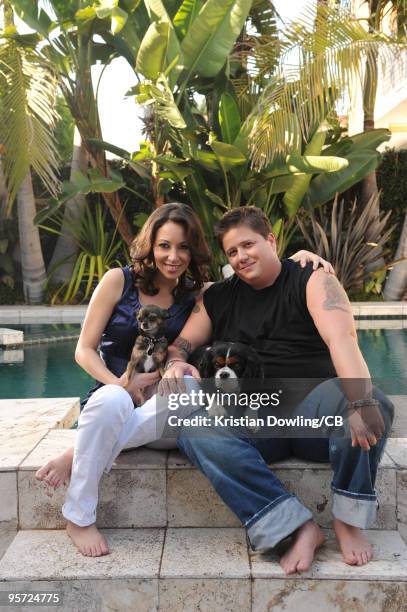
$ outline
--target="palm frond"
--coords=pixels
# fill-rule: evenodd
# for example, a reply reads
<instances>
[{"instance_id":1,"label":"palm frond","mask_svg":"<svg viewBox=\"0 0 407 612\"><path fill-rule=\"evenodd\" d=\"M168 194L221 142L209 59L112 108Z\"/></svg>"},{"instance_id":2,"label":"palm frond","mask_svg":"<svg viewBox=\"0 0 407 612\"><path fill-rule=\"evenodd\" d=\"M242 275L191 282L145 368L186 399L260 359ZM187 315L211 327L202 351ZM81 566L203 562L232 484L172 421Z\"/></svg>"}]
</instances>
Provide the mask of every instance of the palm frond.
<instances>
[{"instance_id":1,"label":"palm frond","mask_svg":"<svg viewBox=\"0 0 407 612\"><path fill-rule=\"evenodd\" d=\"M362 82L366 69L374 70L379 62L382 75L401 53L406 53L406 43L377 32L367 32L355 18L341 9L320 5L317 11L309 9L294 23L287 27L281 44L282 52L278 68L274 73L247 121L251 126L249 141L253 166L258 169L275 162L281 162L289 152L292 135L287 117L294 112L297 116L303 137L307 143L317 126L321 124L340 96L352 90L357 79ZM274 55L270 55L270 62L274 61Z\"/></svg>"},{"instance_id":2,"label":"palm frond","mask_svg":"<svg viewBox=\"0 0 407 612\"><path fill-rule=\"evenodd\" d=\"M58 116L55 107L57 79L52 65L36 51L21 46L11 38L0 40L0 113L0 141L4 147L3 165L9 194L9 209L24 178L32 167L42 180L51 194L56 196L59 186L59 181L57 176L58 156L52 132Z\"/></svg>"},{"instance_id":3,"label":"palm frond","mask_svg":"<svg viewBox=\"0 0 407 612\"><path fill-rule=\"evenodd\" d=\"M249 19L252 27L253 27L262 35L271 36L276 37L277 31L277 21L278 15L273 3L268 0L253 0L252 6L249 15Z\"/></svg>"}]
</instances>

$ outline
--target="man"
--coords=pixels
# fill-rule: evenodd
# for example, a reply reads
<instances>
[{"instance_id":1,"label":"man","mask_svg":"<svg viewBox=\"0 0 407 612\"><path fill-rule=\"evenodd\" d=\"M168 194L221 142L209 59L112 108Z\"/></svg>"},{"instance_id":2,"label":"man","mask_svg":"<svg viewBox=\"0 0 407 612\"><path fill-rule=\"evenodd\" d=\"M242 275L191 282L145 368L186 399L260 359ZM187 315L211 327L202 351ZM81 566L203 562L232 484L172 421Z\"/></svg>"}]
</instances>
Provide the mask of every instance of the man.
<instances>
[{"instance_id":1,"label":"man","mask_svg":"<svg viewBox=\"0 0 407 612\"><path fill-rule=\"evenodd\" d=\"M281 262L277 256L275 239L268 220L260 208L242 207L227 212L217 226L217 236L235 273L232 277L209 288L197 304L179 337L170 348L167 370L162 382L163 390L176 391L185 372L199 373L185 362L193 349L212 340L240 341L253 346L262 358L267 378L330 378L315 389L303 401L308 416L317 410L319 414L335 414L347 407L350 436L332 439L326 438L310 439L256 438L243 431L184 427L178 441L179 447L210 480L218 493L245 525L253 549L259 551L273 547L288 536L293 536L292 546L279 562L287 575L310 569L315 550L324 542L323 532L313 520L311 512L281 484L266 464L294 454L305 459L331 462L334 472L332 484L334 528L345 563L364 565L372 558L372 548L362 532L374 521L377 504L374 483L377 469L393 417L393 406L378 389L372 389L369 372L358 345L350 303L343 288L335 277L310 267L302 268L288 260ZM338 376L346 392L346 398L337 382L331 381Z\"/></svg>"}]
</instances>

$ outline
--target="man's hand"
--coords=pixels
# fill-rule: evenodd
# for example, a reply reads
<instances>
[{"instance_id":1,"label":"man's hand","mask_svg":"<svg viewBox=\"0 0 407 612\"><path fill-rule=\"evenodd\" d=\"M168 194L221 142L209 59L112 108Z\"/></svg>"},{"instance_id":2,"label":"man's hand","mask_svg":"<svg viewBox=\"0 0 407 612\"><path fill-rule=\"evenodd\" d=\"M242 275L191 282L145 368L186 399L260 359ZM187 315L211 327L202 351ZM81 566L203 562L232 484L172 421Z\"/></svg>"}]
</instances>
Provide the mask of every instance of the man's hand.
<instances>
[{"instance_id":1,"label":"man's hand","mask_svg":"<svg viewBox=\"0 0 407 612\"><path fill-rule=\"evenodd\" d=\"M359 445L362 449L367 451L378 442L385 432L385 425L379 408L375 404L367 406L364 406L356 410L350 412L348 418L353 447Z\"/></svg>"},{"instance_id":2,"label":"man's hand","mask_svg":"<svg viewBox=\"0 0 407 612\"><path fill-rule=\"evenodd\" d=\"M200 376L198 370L192 365L182 361L177 360L166 370L160 382L158 389L158 393L161 395L168 395L171 393L181 393L186 391L184 380L184 375L188 374L194 377L195 379L200 380Z\"/></svg>"},{"instance_id":3,"label":"man's hand","mask_svg":"<svg viewBox=\"0 0 407 612\"><path fill-rule=\"evenodd\" d=\"M135 373L131 378L129 382L126 372L119 378L120 385L126 389L132 398L135 403L140 396L140 391L145 388L155 384L160 380L160 374L158 370L150 373Z\"/></svg>"}]
</instances>

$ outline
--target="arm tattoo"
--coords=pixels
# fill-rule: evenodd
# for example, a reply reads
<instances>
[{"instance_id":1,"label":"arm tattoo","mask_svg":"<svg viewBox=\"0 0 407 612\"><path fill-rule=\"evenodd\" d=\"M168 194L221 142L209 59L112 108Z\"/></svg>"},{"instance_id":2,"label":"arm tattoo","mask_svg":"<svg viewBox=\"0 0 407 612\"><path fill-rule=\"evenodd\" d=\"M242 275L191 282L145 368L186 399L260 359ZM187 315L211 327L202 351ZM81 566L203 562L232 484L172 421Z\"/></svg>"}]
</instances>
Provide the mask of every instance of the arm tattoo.
<instances>
[{"instance_id":1,"label":"arm tattoo","mask_svg":"<svg viewBox=\"0 0 407 612\"><path fill-rule=\"evenodd\" d=\"M181 336L180 336L176 338L176 339L173 343L173 345L177 347L185 358L186 359L187 359L192 350L192 346L190 342Z\"/></svg>"},{"instance_id":2,"label":"arm tattoo","mask_svg":"<svg viewBox=\"0 0 407 612\"><path fill-rule=\"evenodd\" d=\"M193 313L199 313L200 311L200 306L199 308L198 304L195 304L192 310Z\"/></svg>"},{"instance_id":3,"label":"arm tattoo","mask_svg":"<svg viewBox=\"0 0 407 612\"><path fill-rule=\"evenodd\" d=\"M326 275L326 278L324 280L324 286L326 294L326 299L323 303L323 310L341 310L347 313L351 312L350 311L349 302L346 294L343 288L339 283L336 278Z\"/></svg>"}]
</instances>

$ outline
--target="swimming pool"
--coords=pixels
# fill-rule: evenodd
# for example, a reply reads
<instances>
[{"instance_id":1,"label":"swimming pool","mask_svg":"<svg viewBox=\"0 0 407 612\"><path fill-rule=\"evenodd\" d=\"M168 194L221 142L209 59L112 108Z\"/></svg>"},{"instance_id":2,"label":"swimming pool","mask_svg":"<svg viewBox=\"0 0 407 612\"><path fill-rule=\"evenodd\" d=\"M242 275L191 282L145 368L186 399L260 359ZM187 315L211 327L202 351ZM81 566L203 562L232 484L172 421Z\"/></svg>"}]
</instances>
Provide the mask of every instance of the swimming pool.
<instances>
[{"instance_id":1,"label":"swimming pool","mask_svg":"<svg viewBox=\"0 0 407 612\"><path fill-rule=\"evenodd\" d=\"M74 361L76 339L54 341L45 339L66 336L70 337L79 335L80 325L8 325L8 327L24 330L26 341L32 342L21 349L19 358L24 360L5 363L0 363L0 398L69 397L77 396L84 397L93 383L92 378L83 371ZM407 329L364 329L358 331L359 343L375 383L386 393L392 395L407 394Z\"/></svg>"}]
</instances>

